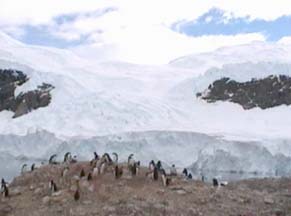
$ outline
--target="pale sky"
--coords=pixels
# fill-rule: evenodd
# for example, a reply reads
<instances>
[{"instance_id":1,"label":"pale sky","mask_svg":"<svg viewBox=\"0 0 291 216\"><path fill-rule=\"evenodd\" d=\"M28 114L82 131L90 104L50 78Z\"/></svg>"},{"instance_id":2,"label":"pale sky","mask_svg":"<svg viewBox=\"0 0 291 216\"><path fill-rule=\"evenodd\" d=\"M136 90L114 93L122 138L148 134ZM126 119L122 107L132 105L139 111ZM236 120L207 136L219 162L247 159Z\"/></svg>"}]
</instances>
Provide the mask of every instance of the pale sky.
<instances>
[{"instance_id":1,"label":"pale sky","mask_svg":"<svg viewBox=\"0 0 291 216\"><path fill-rule=\"evenodd\" d=\"M194 53L212 51L220 47L244 44L254 41L265 41L269 43L285 42L290 44L291 28L291 5L289 0L271 0L267 1L255 0L129 0L0 0L0 26L2 31L25 43L36 45L41 45L69 49L84 57L93 59L97 61L125 61L133 63L152 64L164 64L178 57Z\"/></svg>"}]
</instances>

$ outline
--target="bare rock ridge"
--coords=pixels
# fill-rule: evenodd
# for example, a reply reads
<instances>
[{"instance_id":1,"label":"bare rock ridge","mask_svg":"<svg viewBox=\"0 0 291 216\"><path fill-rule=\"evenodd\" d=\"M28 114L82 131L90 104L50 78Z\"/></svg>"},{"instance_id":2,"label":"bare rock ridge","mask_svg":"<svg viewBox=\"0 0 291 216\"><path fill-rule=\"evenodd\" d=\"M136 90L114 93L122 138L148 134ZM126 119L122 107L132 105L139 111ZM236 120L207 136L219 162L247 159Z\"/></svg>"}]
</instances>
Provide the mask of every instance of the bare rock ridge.
<instances>
[{"instance_id":1,"label":"bare rock ridge","mask_svg":"<svg viewBox=\"0 0 291 216\"><path fill-rule=\"evenodd\" d=\"M219 80L214 81L205 91L201 93L197 93L197 97L200 97L210 103L218 101L228 101L240 104L244 109L251 109L257 107L264 109L270 108L282 105L291 105L291 77L285 75L281 75L277 76L272 75L267 77L263 79L253 79L247 82L238 82L229 78L223 78Z\"/></svg>"},{"instance_id":2,"label":"bare rock ridge","mask_svg":"<svg viewBox=\"0 0 291 216\"><path fill-rule=\"evenodd\" d=\"M5 70L0 69L0 111L6 110L11 111L15 113L13 117L14 118L21 116L41 107L45 107L48 106L51 100L51 96L50 91L54 88L51 84L44 83L35 90L26 92L21 92L19 95L15 96L15 89L20 86L27 82L29 79L26 74L20 71L16 70L8 69L3 69Z\"/></svg>"}]
</instances>

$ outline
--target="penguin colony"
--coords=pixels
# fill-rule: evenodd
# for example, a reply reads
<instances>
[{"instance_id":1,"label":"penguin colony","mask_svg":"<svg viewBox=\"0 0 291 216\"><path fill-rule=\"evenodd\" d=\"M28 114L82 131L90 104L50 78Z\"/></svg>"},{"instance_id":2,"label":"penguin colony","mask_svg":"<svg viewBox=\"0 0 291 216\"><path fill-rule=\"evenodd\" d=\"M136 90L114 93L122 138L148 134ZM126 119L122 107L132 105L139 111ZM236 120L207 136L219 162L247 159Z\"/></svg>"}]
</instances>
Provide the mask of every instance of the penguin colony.
<instances>
[{"instance_id":1,"label":"penguin colony","mask_svg":"<svg viewBox=\"0 0 291 216\"><path fill-rule=\"evenodd\" d=\"M84 180L91 181L99 175L105 174L107 172L112 172L116 180L121 179L126 168L133 178L139 174L141 164L140 161L136 161L134 158L134 154L129 154L127 161L127 168L125 164L119 164L118 161L119 158L117 153L112 153L112 157L107 153L100 156L94 151L94 156L90 163L90 171L86 174L84 169L82 168L79 175L74 176L75 184L75 189L73 197L75 201L79 200L81 195L80 192L80 186L79 181ZM147 171L145 176L153 181L157 181L161 180L162 184L166 187L170 185L172 181L172 178L178 176L176 168L174 164L171 167L168 175L162 165L162 161L157 161L151 160L148 167L148 171ZM65 157L62 163L56 161L57 155L55 154L49 158L48 163L50 165L62 165L63 167L61 174L61 178L64 182L68 181L68 173L70 169L69 165L77 162L76 156L72 156L70 152L68 152L63 156ZM1 183L1 193L3 197L9 197L8 183L2 178ZM49 196L57 192L58 188L56 184L52 178L49 182ZM191 173L185 168L182 173L185 179L190 180L193 178ZM227 182L219 183L215 177L213 180L213 187L223 186L227 186ZM28 172L27 168L28 168L27 164L24 164L21 169L21 174ZM30 172L34 171L38 168L33 163L30 168ZM205 178L202 174L202 181L205 182Z\"/></svg>"}]
</instances>

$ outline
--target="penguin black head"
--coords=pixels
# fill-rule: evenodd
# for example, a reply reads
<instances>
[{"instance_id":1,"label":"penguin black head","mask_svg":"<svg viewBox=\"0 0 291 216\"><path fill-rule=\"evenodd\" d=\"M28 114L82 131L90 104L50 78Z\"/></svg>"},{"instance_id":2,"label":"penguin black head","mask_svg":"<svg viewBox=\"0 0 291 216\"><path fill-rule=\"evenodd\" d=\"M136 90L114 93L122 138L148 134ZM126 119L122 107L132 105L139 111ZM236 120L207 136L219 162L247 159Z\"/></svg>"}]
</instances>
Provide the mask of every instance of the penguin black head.
<instances>
[{"instance_id":1,"label":"penguin black head","mask_svg":"<svg viewBox=\"0 0 291 216\"><path fill-rule=\"evenodd\" d=\"M99 156L95 151L94 153L94 158L95 160L99 160Z\"/></svg>"}]
</instances>

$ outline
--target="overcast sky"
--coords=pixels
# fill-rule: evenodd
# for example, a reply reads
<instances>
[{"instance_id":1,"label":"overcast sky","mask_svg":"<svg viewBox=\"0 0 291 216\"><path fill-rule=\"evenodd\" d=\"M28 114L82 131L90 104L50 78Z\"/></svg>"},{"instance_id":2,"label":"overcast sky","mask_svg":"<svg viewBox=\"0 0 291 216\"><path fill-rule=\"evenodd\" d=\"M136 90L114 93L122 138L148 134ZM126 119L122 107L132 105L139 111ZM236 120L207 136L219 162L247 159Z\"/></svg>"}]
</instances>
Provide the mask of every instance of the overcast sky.
<instances>
[{"instance_id":1,"label":"overcast sky","mask_svg":"<svg viewBox=\"0 0 291 216\"><path fill-rule=\"evenodd\" d=\"M70 49L79 54L97 61L107 60L149 64L162 64L181 56L199 52L212 51L218 47L249 43L253 41L265 41L269 43L290 42L291 34L291 7L290 0L201 0L0 0L0 26L2 31L25 43L37 45L42 45Z\"/></svg>"}]
</instances>

